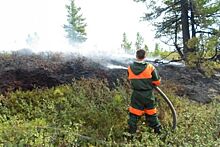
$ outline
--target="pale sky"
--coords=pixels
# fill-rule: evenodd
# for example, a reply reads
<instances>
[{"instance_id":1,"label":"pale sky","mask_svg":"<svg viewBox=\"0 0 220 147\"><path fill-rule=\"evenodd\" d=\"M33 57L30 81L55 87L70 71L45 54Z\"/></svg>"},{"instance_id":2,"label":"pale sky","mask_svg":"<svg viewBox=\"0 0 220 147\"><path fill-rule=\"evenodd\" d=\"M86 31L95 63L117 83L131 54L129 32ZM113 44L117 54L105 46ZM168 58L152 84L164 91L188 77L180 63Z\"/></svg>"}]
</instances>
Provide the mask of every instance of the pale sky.
<instances>
[{"instance_id":1,"label":"pale sky","mask_svg":"<svg viewBox=\"0 0 220 147\"><path fill-rule=\"evenodd\" d=\"M14 50L29 47L34 48L34 50L44 51L45 50L64 51L72 48L67 45L67 41L64 37L65 32L62 26L66 23L66 14L65 4L67 4L68 0L0 0L0 17L1 21L0 28L0 50ZM144 38L147 45L151 48L153 48L155 44L151 25L147 24L147 22L139 22L141 16L143 16L144 10L144 4L135 3L133 0L76 0L76 5L82 8L81 12L86 19L88 40L85 44L88 46L102 50L116 50L119 48L122 41L122 36L123 32L126 32L130 41L135 42L136 33L139 31ZM32 35L36 32L39 38L40 39L30 46L26 45L26 41L28 34Z\"/></svg>"}]
</instances>

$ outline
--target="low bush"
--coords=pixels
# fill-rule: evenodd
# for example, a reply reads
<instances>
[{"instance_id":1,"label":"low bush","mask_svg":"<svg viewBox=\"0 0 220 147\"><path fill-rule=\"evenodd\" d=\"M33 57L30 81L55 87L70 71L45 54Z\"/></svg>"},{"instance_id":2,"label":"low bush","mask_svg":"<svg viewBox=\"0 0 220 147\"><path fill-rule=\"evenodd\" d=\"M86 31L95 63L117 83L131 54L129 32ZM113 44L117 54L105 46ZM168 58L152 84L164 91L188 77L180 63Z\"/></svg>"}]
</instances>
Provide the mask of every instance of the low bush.
<instances>
[{"instance_id":1,"label":"low bush","mask_svg":"<svg viewBox=\"0 0 220 147\"><path fill-rule=\"evenodd\" d=\"M214 101L209 104L201 104L182 98L175 96L173 87L162 85L161 87L167 94L176 109L178 116L178 123L176 131L171 131L172 121L172 117L168 107L162 98L158 96L159 116L163 126L163 131L161 135L155 135L143 122L139 121L139 131L136 138L131 142L128 141L122 136L127 127L128 108L131 91L128 85L120 85L115 89L111 90L106 86L106 82L95 79L82 79L69 85L64 85L48 89L36 89L32 91L25 91L27 92L17 91L4 96L0 96L0 145L5 146L21 145L22 146L47 146L51 145L58 146L80 146L84 145L89 146L164 146L220 146L220 140L219 136L220 128L220 104Z\"/></svg>"}]
</instances>

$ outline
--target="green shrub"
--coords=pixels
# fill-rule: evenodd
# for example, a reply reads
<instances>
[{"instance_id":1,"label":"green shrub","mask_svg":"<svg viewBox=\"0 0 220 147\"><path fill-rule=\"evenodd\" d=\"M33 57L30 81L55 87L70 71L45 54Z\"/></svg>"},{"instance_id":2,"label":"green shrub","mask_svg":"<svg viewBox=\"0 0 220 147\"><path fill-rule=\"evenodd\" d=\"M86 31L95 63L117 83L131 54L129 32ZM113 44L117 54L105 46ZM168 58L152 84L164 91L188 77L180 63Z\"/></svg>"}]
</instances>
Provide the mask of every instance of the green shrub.
<instances>
[{"instance_id":1,"label":"green shrub","mask_svg":"<svg viewBox=\"0 0 220 147\"><path fill-rule=\"evenodd\" d=\"M5 146L21 145L22 146L39 146L43 145L47 146L51 145L58 146L80 146L84 145L89 146L103 146L103 144L110 146L199 146L220 146L220 140L218 135L220 130L220 104L216 102L204 105L190 101L185 98L178 97L174 94L176 90L173 85L162 85L161 89L164 89L176 109L178 116L178 125L176 131L171 131L172 121L172 117L167 106L162 98L158 96L159 116L163 126L163 133L159 136L156 135L140 121L139 124L139 132L136 137L132 142L128 142L122 135L127 127L127 119L128 115L127 110L131 92L128 85L120 85L115 89L111 90L106 86L106 82L95 79L82 79L69 85L64 85L45 90L37 89L25 92L17 91L6 96L0 96L0 145Z\"/></svg>"}]
</instances>

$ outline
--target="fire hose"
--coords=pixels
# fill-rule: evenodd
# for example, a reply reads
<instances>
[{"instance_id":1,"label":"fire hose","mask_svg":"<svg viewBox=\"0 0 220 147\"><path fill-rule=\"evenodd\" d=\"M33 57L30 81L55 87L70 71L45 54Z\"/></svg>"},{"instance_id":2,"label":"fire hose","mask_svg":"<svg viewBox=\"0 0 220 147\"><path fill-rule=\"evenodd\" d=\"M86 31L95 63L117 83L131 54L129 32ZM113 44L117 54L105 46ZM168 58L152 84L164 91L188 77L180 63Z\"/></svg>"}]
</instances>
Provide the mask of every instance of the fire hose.
<instances>
[{"instance_id":1,"label":"fire hose","mask_svg":"<svg viewBox=\"0 0 220 147\"><path fill-rule=\"evenodd\" d=\"M175 130L177 125L177 115L174 107L172 103L169 99L165 94L159 87L155 86L155 88L162 97L166 102L168 105L172 113L173 123L172 129Z\"/></svg>"}]
</instances>

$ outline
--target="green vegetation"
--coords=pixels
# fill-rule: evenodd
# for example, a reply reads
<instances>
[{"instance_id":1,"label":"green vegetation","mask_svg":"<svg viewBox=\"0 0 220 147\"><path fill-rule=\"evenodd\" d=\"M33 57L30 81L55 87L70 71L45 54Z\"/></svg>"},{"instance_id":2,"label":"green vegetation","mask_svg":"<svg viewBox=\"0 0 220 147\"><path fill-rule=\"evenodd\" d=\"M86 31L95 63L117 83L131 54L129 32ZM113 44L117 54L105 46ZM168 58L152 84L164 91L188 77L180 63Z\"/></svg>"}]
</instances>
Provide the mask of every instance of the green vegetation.
<instances>
[{"instance_id":1,"label":"green vegetation","mask_svg":"<svg viewBox=\"0 0 220 147\"><path fill-rule=\"evenodd\" d=\"M136 35L136 39L135 46L136 50L144 48L143 47L144 39L138 31Z\"/></svg>"},{"instance_id":2,"label":"green vegetation","mask_svg":"<svg viewBox=\"0 0 220 147\"><path fill-rule=\"evenodd\" d=\"M121 46L121 48L125 50L126 52L130 53L134 52L132 50L132 42L128 41L127 35L124 31L123 36L123 38Z\"/></svg>"},{"instance_id":3,"label":"green vegetation","mask_svg":"<svg viewBox=\"0 0 220 147\"><path fill-rule=\"evenodd\" d=\"M151 21L156 29L156 33L155 37L160 38L167 44L172 45L182 59L188 63L188 61L192 63L190 58L191 54L196 54L198 59L194 64L199 64L208 61L202 59L211 58L216 58L219 53L219 37L220 39L219 19L220 1L200 0L165 0L161 1L155 0L133 0L137 2L142 2L146 7L146 12L142 18L146 21ZM205 52L210 52L213 56L208 56Z\"/></svg>"},{"instance_id":4,"label":"green vegetation","mask_svg":"<svg viewBox=\"0 0 220 147\"><path fill-rule=\"evenodd\" d=\"M132 43L132 41L129 41L126 33L124 31L123 36L122 42L121 44L121 48L125 50L125 52L130 54L134 54L136 50L140 49L144 49L145 51L149 52L149 48L148 48L147 44L144 44L144 39L142 35L141 36L140 32L137 32L136 35L136 40L133 48Z\"/></svg>"},{"instance_id":5,"label":"green vegetation","mask_svg":"<svg viewBox=\"0 0 220 147\"><path fill-rule=\"evenodd\" d=\"M191 68L197 68L199 72L200 72L204 75L208 77L210 77L216 73L216 71L218 71L220 70L220 66L219 61L211 59L211 57L213 57L215 56L212 51L199 51L196 53L189 53L188 56L188 61L186 65ZM163 50L163 48L160 48L159 44L156 43L155 46L155 48L153 52L149 52L148 55L150 57L154 57L163 59L171 61L177 61L181 59L180 55L177 52L173 51L174 52ZM201 59L201 55L202 56L206 57L206 59ZM209 46L211 46L210 44Z\"/></svg>"},{"instance_id":6,"label":"green vegetation","mask_svg":"<svg viewBox=\"0 0 220 147\"><path fill-rule=\"evenodd\" d=\"M154 50L150 52L149 51L147 56L152 57L160 57L161 59L170 60L177 60L181 58L177 52L176 52L165 50L159 46L161 45L157 43L156 42Z\"/></svg>"},{"instance_id":7,"label":"green vegetation","mask_svg":"<svg viewBox=\"0 0 220 147\"><path fill-rule=\"evenodd\" d=\"M85 22L85 17L84 19L82 14L80 14L80 12L81 8L76 6L75 4L75 0L70 0L70 4L68 5L66 5L67 13L68 11L67 20L68 24L63 26L65 27L64 28L67 33L67 36L66 36L69 40L71 44L80 43L86 41L87 38L86 29L87 24Z\"/></svg>"},{"instance_id":8,"label":"green vegetation","mask_svg":"<svg viewBox=\"0 0 220 147\"><path fill-rule=\"evenodd\" d=\"M57 146L60 145L76 146L87 145L118 145L129 146L133 144L137 146L220 146L220 140L219 136L220 128L220 104L216 102L204 105L197 103L178 97L173 94L176 90L173 85L167 84L161 87L167 94L173 103L177 111L178 117L178 128L174 133L170 129L172 124L170 112L162 98L158 98L159 102L160 112L159 116L164 127L164 131L160 136L156 136L151 129L140 123L138 137L129 143L122 135L127 126L127 107L129 103L130 89L128 85L118 86L118 88L111 90L106 86L106 82L93 79L88 80L82 79L70 85L64 85L57 87L43 90L39 89L24 92L18 91L0 97L0 123L0 145L4 146L17 145L23 146L26 145L31 145L35 146L42 145L46 146L51 145Z\"/></svg>"}]
</instances>

